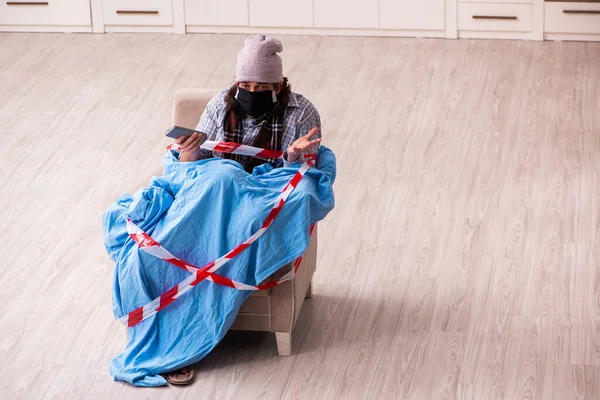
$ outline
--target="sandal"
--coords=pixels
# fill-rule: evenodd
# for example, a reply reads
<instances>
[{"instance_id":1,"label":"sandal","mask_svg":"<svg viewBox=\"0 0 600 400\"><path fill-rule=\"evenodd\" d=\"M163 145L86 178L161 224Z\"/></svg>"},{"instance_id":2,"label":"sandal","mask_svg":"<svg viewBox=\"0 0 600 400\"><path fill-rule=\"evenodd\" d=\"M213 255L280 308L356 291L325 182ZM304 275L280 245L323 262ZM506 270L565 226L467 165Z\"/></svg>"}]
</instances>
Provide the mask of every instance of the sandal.
<instances>
[{"instance_id":1,"label":"sandal","mask_svg":"<svg viewBox=\"0 0 600 400\"><path fill-rule=\"evenodd\" d=\"M193 366L187 366L168 373L166 378L169 383L173 385L177 385L181 386L190 384L194 380L195 376L195 371Z\"/></svg>"}]
</instances>

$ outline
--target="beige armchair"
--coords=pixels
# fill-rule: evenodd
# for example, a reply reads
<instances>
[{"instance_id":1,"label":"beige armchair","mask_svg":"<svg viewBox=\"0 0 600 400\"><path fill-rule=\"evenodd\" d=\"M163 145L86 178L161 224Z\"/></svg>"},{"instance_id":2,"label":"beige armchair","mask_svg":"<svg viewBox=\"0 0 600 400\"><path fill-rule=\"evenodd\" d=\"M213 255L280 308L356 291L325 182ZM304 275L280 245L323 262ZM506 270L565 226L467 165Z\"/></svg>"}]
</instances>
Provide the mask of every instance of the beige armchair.
<instances>
[{"instance_id":1,"label":"beige armchair","mask_svg":"<svg viewBox=\"0 0 600 400\"><path fill-rule=\"evenodd\" d=\"M305 298L311 298L311 282L316 266L317 242L317 231L316 226L311 238L309 247L304 255L302 263L294 279L268 290L254 292L242 307L231 329L238 330L264 331L275 332L278 350L280 356L291 356L292 342L292 332ZM179 89L175 95L174 108L174 125L195 129L202 113L208 102L219 91L204 89ZM268 280L276 280L290 270L291 264L271 276Z\"/></svg>"}]
</instances>

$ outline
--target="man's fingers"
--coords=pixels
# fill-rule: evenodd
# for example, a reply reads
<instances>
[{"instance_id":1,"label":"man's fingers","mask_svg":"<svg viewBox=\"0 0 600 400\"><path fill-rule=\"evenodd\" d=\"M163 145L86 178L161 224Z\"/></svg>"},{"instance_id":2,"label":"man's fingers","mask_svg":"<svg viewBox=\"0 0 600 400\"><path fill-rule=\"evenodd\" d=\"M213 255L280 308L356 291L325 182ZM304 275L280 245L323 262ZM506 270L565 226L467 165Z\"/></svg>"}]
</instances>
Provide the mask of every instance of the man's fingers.
<instances>
[{"instance_id":1,"label":"man's fingers","mask_svg":"<svg viewBox=\"0 0 600 400\"><path fill-rule=\"evenodd\" d=\"M180 145L185 149L191 145L198 137L197 133L195 133L191 135Z\"/></svg>"},{"instance_id":2,"label":"man's fingers","mask_svg":"<svg viewBox=\"0 0 600 400\"><path fill-rule=\"evenodd\" d=\"M319 128L313 128L306 136L305 134L305 138L309 139L315 135L319 132Z\"/></svg>"},{"instance_id":3,"label":"man's fingers","mask_svg":"<svg viewBox=\"0 0 600 400\"><path fill-rule=\"evenodd\" d=\"M184 150L186 151L190 151L194 149L201 144L201 139L199 136L197 139L185 146L184 145Z\"/></svg>"},{"instance_id":4,"label":"man's fingers","mask_svg":"<svg viewBox=\"0 0 600 400\"><path fill-rule=\"evenodd\" d=\"M306 151L310 149L312 147L316 145L322 141L322 138L321 138L310 141L306 146L303 146L303 150L301 151Z\"/></svg>"},{"instance_id":5,"label":"man's fingers","mask_svg":"<svg viewBox=\"0 0 600 400\"><path fill-rule=\"evenodd\" d=\"M183 151L185 151L192 147L190 145L194 142L195 138L193 133L191 136L187 137L186 138L183 142L184 143L180 143L180 145Z\"/></svg>"},{"instance_id":6,"label":"man's fingers","mask_svg":"<svg viewBox=\"0 0 600 400\"><path fill-rule=\"evenodd\" d=\"M194 142L193 147L199 147L201 145L202 141L202 140L200 137Z\"/></svg>"},{"instance_id":7,"label":"man's fingers","mask_svg":"<svg viewBox=\"0 0 600 400\"><path fill-rule=\"evenodd\" d=\"M180 135L175 141L175 143L180 145L185 141L186 137L185 135Z\"/></svg>"}]
</instances>

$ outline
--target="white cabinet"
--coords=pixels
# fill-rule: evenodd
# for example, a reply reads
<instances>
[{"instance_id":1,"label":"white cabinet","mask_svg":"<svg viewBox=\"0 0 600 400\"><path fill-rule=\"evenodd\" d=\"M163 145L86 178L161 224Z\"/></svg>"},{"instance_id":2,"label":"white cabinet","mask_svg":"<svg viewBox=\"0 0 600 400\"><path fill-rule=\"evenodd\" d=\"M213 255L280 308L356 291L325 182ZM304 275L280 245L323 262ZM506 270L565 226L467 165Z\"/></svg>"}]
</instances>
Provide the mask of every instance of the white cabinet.
<instances>
[{"instance_id":1,"label":"white cabinet","mask_svg":"<svg viewBox=\"0 0 600 400\"><path fill-rule=\"evenodd\" d=\"M376 36L405 36L463 38L600 41L600 0L388 0L0 0L0 31L93 32L187 32L285 35L286 34Z\"/></svg>"},{"instance_id":2,"label":"white cabinet","mask_svg":"<svg viewBox=\"0 0 600 400\"><path fill-rule=\"evenodd\" d=\"M379 0L379 12L380 24L379 28L384 29L426 30L445 30L445 0Z\"/></svg>"},{"instance_id":3,"label":"white cabinet","mask_svg":"<svg viewBox=\"0 0 600 400\"><path fill-rule=\"evenodd\" d=\"M312 1L300 0L249 0L249 17L250 25L256 27L313 27L313 5Z\"/></svg>"},{"instance_id":4,"label":"white cabinet","mask_svg":"<svg viewBox=\"0 0 600 400\"><path fill-rule=\"evenodd\" d=\"M248 26L248 0L185 0L185 25L214 26Z\"/></svg>"},{"instance_id":5,"label":"white cabinet","mask_svg":"<svg viewBox=\"0 0 600 400\"><path fill-rule=\"evenodd\" d=\"M534 22L532 0L499 0L495 2L491 0L479 0L475 1L459 0L457 14L458 38L514 39L530 39L534 37L541 37L541 20L535 22L536 28L536 35L532 34ZM537 2L542 0L533 0Z\"/></svg>"},{"instance_id":6,"label":"white cabinet","mask_svg":"<svg viewBox=\"0 0 600 400\"><path fill-rule=\"evenodd\" d=\"M185 33L184 12L184 0L89 0L91 3L93 28L96 33L109 32L140 32Z\"/></svg>"},{"instance_id":7,"label":"white cabinet","mask_svg":"<svg viewBox=\"0 0 600 400\"><path fill-rule=\"evenodd\" d=\"M564 34L558 39L570 39L575 40L579 39L600 40L600 36L596 37L592 37L592 35L600 35L600 3L569 2L545 2L545 29L546 35L549 39L553 39L552 34ZM579 35L588 35L588 37L578 36Z\"/></svg>"},{"instance_id":8,"label":"white cabinet","mask_svg":"<svg viewBox=\"0 0 600 400\"><path fill-rule=\"evenodd\" d=\"M379 27L378 19L379 21L378 0L314 0L314 26L318 28L350 28L375 29Z\"/></svg>"},{"instance_id":9,"label":"white cabinet","mask_svg":"<svg viewBox=\"0 0 600 400\"><path fill-rule=\"evenodd\" d=\"M90 5L88 0L5 0L0 3L0 30L32 30L55 31L91 31ZM9 26L13 29L2 29Z\"/></svg>"},{"instance_id":10,"label":"white cabinet","mask_svg":"<svg viewBox=\"0 0 600 400\"><path fill-rule=\"evenodd\" d=\"M173 26L173 13L171 0L102 0L104 21L105 25L137 26L141 25L150 26Z\"/></svg>"},{"instance_id":11,"label":"white cabinet","mask_svg":"<svg viewBox=\"0 0 600 400\"><path fill-rule=\"evenodd\" d=\"M496 31L505 32L509 31L516 32L531 32L531 4L518 4L508 3L504 4L494 3L459 3L458 8L458 30L485 31Z\"/></svg>"}]
</instances>

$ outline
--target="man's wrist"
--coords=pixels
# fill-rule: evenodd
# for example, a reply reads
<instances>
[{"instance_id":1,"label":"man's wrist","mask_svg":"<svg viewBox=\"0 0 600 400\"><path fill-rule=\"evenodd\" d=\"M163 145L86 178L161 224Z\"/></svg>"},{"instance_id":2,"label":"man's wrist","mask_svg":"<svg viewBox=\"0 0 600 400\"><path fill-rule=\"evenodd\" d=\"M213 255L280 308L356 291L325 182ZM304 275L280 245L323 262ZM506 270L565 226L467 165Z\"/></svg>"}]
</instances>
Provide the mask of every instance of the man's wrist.
<instances>
[{"instance_id":1,"label":"man's wrist","mask_svg":"<svg viewBox=\"0 0 600 400\"><path fill-rule=\"evenodd\" d=\"M301 155L301 154L289 149L288 149L286 153L286 160L290 162L293 162L299 159Z\"/></svg>"},{"instance_id":2,"label":"man's wrist","mask_svg":"<svg viewBox=\"0 0 600 400\"><path fill-rule=\"evenodd\" d=\"M197 161L199 158L199 156L195 154L192 153L194 152L182 152L181 154L180 152L179 161L182 162L190 162Z\"/></svg>"}]
</instances>

